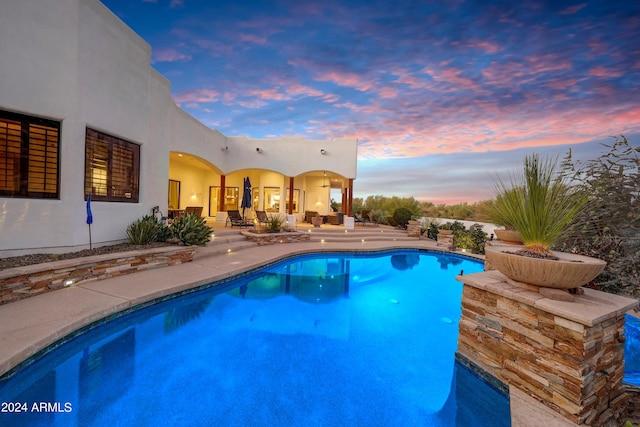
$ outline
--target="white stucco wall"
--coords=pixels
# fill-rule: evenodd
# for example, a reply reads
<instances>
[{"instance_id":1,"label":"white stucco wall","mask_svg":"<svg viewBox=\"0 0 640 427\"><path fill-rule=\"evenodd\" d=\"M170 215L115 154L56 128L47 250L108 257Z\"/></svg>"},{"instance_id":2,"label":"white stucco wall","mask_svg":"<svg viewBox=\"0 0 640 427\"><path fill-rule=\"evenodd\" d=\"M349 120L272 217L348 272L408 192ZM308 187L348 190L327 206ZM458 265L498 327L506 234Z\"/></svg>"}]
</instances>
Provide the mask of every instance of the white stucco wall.
<instances>
[{"instance_id":1,"label":"white stucco wall","mask_svg":"<svg viewBox=\"0 0 640 427\"><path fill-rule=\"evenodd\" d=\"M126 226L158 205L166 211L170 151L190 153L203 159L224 173L255 168L278 172L283 193L288 184L281 176L295 176L307 171L330 170L349 178L356 178L357 140L341 139L330 141L311 141L294 138L263 140L226 136L205 126L176 106L170 95L170 83L150 66L151 47L97 0L8 0L0 3L0 109L55 120L61 122L59 200L0 197L0 257L32 252L79 250L88 246L84 190L85 132L88 127L141 145L140 195L138 203L93 202L92 238L95 245L124 241ZM205 216L208 209L208 184L216 175L210 170L191 173L206 175L193 193L188 183L183 183L181 206L202 205ZM242 187L242 183L226 182L228 186ZM189 199L195 193L198 200Z\"/></svg>"}]
</instances>

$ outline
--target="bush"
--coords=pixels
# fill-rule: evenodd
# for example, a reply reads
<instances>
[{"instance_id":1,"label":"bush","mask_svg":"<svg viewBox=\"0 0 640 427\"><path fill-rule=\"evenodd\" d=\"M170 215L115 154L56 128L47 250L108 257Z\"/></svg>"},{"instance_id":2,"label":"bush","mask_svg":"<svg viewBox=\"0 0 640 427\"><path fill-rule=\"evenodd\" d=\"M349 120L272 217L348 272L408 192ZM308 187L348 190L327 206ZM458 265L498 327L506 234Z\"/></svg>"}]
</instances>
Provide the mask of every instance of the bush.
<instances>
[{"instance_id":1,"label":"bush","mask_svg":"<svg viewBox=\"0 0 640 427\"><path fill-rule=\"evenodd\" d=\"M276 233L280 232L283 227L284 220L282 216L280 215L270 215L268 219L269 220L267 224L267 231L270 233Z\"/></svg>"},{"instance_id":2,"label":"bush","mask_svg":"<svg viewBox=\"0 0 640 427\"><path fill-rule=\"evenodd\" d=\"M601 144L609 150L597 158L583 163L573 161L570 151L563 161L563 173L582 186L589 195L588 207L564 238L555 248L598 258L607 262L605 269L594 281L593 286L604 291L635 297L640 296L640 271L638 257L640 250L640 184L640 147L633 147L622 134L615 138L613 145Z\"/></svg>"},{"instance_id":3,"label":"bush","mask_svg":"<svg viewBox=\"0 0 640 427\"><path fill-rule=\"evenodd\" d=\"M484 254L484 244L487 239L487 234L482 230L483 226L479 224L474 224L467 230L463 223L457 221L452 222L454 223L448 222L438 228L440 229L453 231L453 240L454 246L463 249L470 251L475 254ZM433 235L437 236L438 226L432 224L429 233Z\"/></svg>"},{"instance_id":4,"label":"bush","mask_svg":"<svg viewBox=\"0 0 640 427\"><path fill-rule=\"evenodd\" d=\"M478 223L471 225L468 231L468 234L470 238L470 245L467 249L471 250L472 253L477 254L484 254L484 246L488 236L486 232L483 231L483 226Z\"/></svg>"},{"instance_id":5,"label":"bush","mask_svg":"<svg viewBox=\"0 0 640 427\"><path fill-rule=\"evenodd\" d=\"M126 234L130 243L134 245L147 245L154 242L162 242L171 236L170 230L153 215L147 215L127 226Z\"/></svg>"},{"instance_id":6,"label":"bush","mask_svg":"<svg viewBox=\"0 0 640 427\"><path fill-rule=\"evenodd\" d=\"M204 218L200 218L193 214L188 214L174 220L170 227L172 235L186 245L194 245L205 246L210 240L212 231L206 224Z\"/></svg>"},{"instance_id":7,"label":"bush","mask_svg":"<svg viewBox=\"0 0 640 427\"><path fill-rule=\"evenodd\" d=\"M412 212L406 208L402 207L395 210L393 214L393 219L396 225L397 226L406 229L409 221L412 217Z\"/></svg>"}]
</instances>

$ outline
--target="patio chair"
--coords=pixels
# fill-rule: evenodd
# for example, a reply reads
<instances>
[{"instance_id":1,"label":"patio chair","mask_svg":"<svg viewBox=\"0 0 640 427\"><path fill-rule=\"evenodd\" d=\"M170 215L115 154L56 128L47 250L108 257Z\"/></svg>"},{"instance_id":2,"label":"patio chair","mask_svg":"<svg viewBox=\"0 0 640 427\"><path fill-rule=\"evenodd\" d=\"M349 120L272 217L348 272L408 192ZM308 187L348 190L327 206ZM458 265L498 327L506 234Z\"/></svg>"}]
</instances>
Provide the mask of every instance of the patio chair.
<instances>
[{"instance_id":1,"label":"patio chair","mask_svg":"<svg viewBox=\"0 0 640 427\"><path fill-rule=\"evenodd\" d=\"M368 210L363 210L361 214L365 224L368 223L372 224L372 226L378 226L378 223L374 220L372 212Z\"/></svg>"},{"instance_id":2,"label":"patio chair","mask_svg":"<svg viewBox=\"0 0 640 427\"><path fill-rule=\"evenodd\" d=\"M230 223L232 228L234 226L244 227L248 227L254 225L253 221L245 220L240 214L239 210L227 210L228 217L225 223L225 228Z\"/></svg>"},{"instance_id":3,"label":"patio chair","mask_svg":"<svg viewBox=\"0 0 640 427\"><path fill-rule=\"evenodd\" d=\"M200 218L202 213L203 207L201 206L187 206L185 209L184 213L185 215L192 214L196 215L197 218Z\"/></svg>"},{"instance_id":4,"label":"patio chair","mask_svg":"<svg viewBox=\"0 0 640 427\"><path fill-rule=\"evenodd\" d=\"M370 223L370 219L369 221L368 216L366 218L364 215L364 211L363 214L354 213L353 215L354 217L354 223L357 224L365 225L368 223Z\"/></svg>"},{"instance_id":5,"label":"patio chair","mask_svg":"<svg viewBox=\"0 0 640 427\"><path fill-rule=\"evenodd\" d=\"M269 223L269 219L266 212L264 211L255 211L256 215L257 221L259 224L267 224Z\"/></svg>"}]
</instances>

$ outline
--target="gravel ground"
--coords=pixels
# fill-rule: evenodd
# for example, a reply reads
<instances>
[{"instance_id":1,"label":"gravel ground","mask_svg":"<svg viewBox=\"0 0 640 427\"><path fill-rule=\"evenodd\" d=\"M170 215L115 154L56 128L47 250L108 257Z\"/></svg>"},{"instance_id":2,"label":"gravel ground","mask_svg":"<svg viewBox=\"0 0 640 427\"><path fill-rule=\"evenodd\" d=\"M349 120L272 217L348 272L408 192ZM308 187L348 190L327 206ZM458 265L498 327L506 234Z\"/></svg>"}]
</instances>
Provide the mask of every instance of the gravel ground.
<instances>
[{"instance_id":1,"label":"gravel ground","mask_svg":"<svg viewBox=\"0 0 640 427\"><path fill-rule=\"evenodd\" d=\"M153 243L149 245L133 245L126 243L104 246L91 249L82 250L82 251L59 254L31 254L13 257L4 258L0 258L0 270L48 262L98 255L129 251L143 249L147 249L164 246L169 246L169 243Z\"/></svg>"}]
</instances>

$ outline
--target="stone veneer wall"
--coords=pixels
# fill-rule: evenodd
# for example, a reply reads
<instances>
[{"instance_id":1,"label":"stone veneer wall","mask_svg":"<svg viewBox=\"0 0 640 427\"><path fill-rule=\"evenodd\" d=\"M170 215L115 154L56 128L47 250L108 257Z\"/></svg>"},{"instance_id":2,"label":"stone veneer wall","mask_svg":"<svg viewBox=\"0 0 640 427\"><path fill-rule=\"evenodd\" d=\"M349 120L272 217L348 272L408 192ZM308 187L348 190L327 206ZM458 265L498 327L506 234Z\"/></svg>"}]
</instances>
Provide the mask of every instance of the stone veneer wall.
<instances>
[{"instance_id":1,"label":"stone veneer wall","mask_svg":"<svg viewBox=\"0 0 640 427\"><path fill-rule=\"evenodd\" d=\"M137 272L154 268L169 266L191 261L195 252L195 247L162 247L153 249L124 252L58 261L8 269L0 271L0 305L65 287L65 282L72 280L74 285Z\"/></svg>"},{"instance_id":2,"label":"stone veneer wall","mask_svg":"<svg viewBox=\"0 0 640 427\"><path fill-rule=\"evenodd\" d=\"M422 232L422 226L420 222L418 221L409 221L407 227L407 228L408 237L420 237Z\"/></svg>"},{"instance_id":3,"label":"stone veneer wall","mask_svg":"<svg viewBox=\"0 0 640 427\"><path fill-rule=\"evenodd\" d=\"M309 241L310 237L309 233L297 232L266 233L255 233L247 231L242 231L241 234L245 236L249 240L256 243L260 246L265 245L269 245L279 243L294 243L298 242Z\"/></svg>"},{"instance_id":4,"label":"stone veneer wall","mask_svg":"<svg viewBox=\"0 0 640 427\"><path fill-rule=\"evenodd\" d=\"M464 283L462 301L462 315L459 326L458 353L505 384L514 386L575 424L598 425L615 425L620 422L624 423L629 395L622 387L624 359L624 314L637 305L637 301L588 289L581 295L574 296L572 301L551 300L538 293L535 287L524 287L506 282L504 276L495 270L457 278Z\"/></svg>"}]
</instances>

